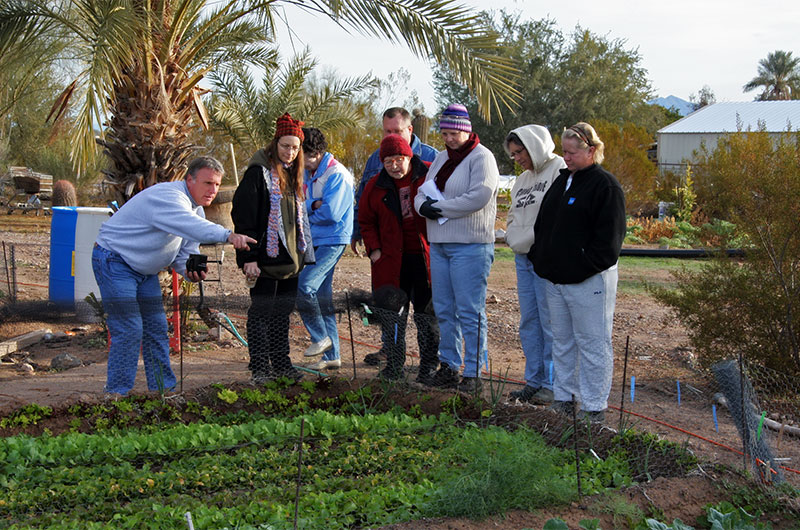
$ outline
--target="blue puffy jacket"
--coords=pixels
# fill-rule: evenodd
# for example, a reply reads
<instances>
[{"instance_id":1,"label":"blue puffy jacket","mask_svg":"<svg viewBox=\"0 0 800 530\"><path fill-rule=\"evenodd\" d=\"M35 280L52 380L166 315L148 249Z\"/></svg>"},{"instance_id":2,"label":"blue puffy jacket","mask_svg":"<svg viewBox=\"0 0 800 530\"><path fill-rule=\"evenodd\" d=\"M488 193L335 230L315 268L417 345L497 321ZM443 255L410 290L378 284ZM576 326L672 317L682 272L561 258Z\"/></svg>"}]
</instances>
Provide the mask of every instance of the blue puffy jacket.
<instances>
[{"instance_id":1,"label":"blue puffy jacket","mask_svg":"<svg viewBox=\"0 0 800 530\"><path fill-rule=\"evenodd\" d=\"M311 227L313 246L328 245L337 245L350 243L354 220L354 206L353 202L354 186L354 178L347 168L337 161L330 152L325 154L313 174L306 170L304 179L306 198L306 208ZM312 209L312 204L318 200L323 202L317 210Z\"/></svg>"}]
</instances>

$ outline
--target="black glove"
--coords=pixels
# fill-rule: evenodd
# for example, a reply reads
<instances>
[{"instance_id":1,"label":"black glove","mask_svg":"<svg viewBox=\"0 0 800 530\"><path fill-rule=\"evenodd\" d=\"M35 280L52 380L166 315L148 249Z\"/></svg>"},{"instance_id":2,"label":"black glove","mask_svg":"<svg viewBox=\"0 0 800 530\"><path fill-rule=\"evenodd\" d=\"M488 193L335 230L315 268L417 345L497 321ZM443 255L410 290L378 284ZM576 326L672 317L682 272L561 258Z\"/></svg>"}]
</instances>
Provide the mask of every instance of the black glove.
<instances>
[{"instance_id":1,"label":"black glove","mask_svg":"<svg viewBox=\"0 0 800 530\"><path fill-rule=\"evenodd\" d=\"M440 209L432 205L439 201L437 201L429 197L427 197L426 201L420 206L419 211L420 215L432 220L438 219L442 217L441 209Z\"/></svg>"}]
</instances>

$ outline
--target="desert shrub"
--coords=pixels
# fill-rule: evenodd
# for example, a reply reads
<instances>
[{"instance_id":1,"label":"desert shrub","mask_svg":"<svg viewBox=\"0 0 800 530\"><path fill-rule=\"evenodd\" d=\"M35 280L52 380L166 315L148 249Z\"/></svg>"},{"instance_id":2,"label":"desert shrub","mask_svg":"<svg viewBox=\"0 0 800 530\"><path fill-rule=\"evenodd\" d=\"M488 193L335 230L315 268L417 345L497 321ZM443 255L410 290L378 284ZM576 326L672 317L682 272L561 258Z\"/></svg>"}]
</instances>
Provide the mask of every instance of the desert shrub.
<instances>
[{"instance_id":1,"label":"desert shrub","mask_svg":"<svg viewBox=\"0 0 800 530\"><path fill-rule=\"evenodd\" d=\"M658 172L653 185L653 196L655 201L676 202L676 189L682 184L685 173L679 173L669 170Z\"/></svg>"},{"instance_id":2,"label":"desert shrub","mask_svg":"<svg viewBox=\"0 0 800 530\"><path fill-rule=\"evenodd\" d=\"M625 241L627 243L657 243L660 239L673 237L677 230L675 219L672 217L666 217L663 219L640 217L628 217L627 222L627 235Z\"/></svg>"},{"instance_id":3,"label":"desert shrub","mask_svg":"<svg viewBox=\"0 0 800 530\"><path fill-rule=\"evenodd\" d=\"M709 364L718 359L742 353L751 361L761 362L770 368L800 374L800 234L800 153L797 148L798 133L786 132L773 141L764 130L753 132L739 132L721 137L714 152L703 151L700 163L695 168L698 178L714 188L716 193L709 199L709 206L736 225L740 237L751 243L743 264L719 257L697 272L677 272L678 288L674 291L654 289L656 297L675 309L687 327L702 363ZM736 241L729 226L719 223L715 230L725 247Z\"/></svg>"},{"instance_id":4,"label":"desert shrub","mask_svg":"<svg viewBox=\"0 0 800 530\"><path fill-rule=\"evenodd\" d=\"M653 140L651 135L644 128L629 122L620 125L601 120L592 123L606 146L603 166L616 176L625 193L626 203L626 210L633 213L654 209L656 202L653 195L653 182L657 171L656 167L647 157L647 150Z\"/></svg>"},{"instance_id":5,"label":"desert shrub","mask_svg":"<svg viewBox=\"0 0 800 530\"><path fill-rule=\"evenodd\" d=\"M660 246L685 249L692 248L701 245L700 234L701 228L694 226L688 221L679 221L675 223L675 231L671 237L661 237L658 242Z\"/></svg>"},{"instance_id":6,"label":"desert shrub","mask_svg":"<svg viewBox=\"0 0 800 530\"><path fill-rule=\"evenodd\" d=\"M747 248L751 246L748 237L739 230L736 225L728 221L717 219L708 220L698 211L692 218L692 222L678 221L672 216L661 219L644 217L628 217L625 244L657 244L677 248L690 248L698 246L706 248Z\"/></svg>"},{"instance_id":7,"label":"desert shrub","mask_svg":"<svg viewBox=\"0 0 800 530\"><path fill-rule=\"evenodd\" d=\"M701 224L700 239L708 248L720 248L724 247L731 248L750 248L751 244L747 234L741 232L734 223L716 218Z\"/></svg>"},{"instance_id":8,"label":"desert shrub","mask_svg":"<svg viewBox=\"0 0 800 530\"><path fill-rule=\"evenodd\" d=\"M681 221L691 221L694 210L695 211L697 196L695 192L691 166L687 165L682 183L676 188L675 213L675 217Z\"/></svg>"}]
</instances>

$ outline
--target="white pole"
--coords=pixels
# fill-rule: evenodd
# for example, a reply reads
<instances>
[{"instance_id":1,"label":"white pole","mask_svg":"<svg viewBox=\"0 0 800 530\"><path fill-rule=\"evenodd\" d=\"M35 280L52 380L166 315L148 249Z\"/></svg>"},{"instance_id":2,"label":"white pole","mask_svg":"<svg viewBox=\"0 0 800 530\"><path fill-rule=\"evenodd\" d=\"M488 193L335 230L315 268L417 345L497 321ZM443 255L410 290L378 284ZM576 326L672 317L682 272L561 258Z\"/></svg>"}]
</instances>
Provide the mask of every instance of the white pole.
<instances>
[{"instance_id":1,"label":"white pole","mask_svg":"<svg viewBox=\"0 0 800 530\"><path fill-rule=\"evenodd\" d=\"M194 530L194 528L191 513L187 511L185 514L185 518L187 522L189 530Z\"/></svg>"},{"instance_id":2,"label":"white pole","mask_svg":"<svg viewBox=\"0 0 800 530\"><path fill-rule=\"evenodd\" d=\"M239 184L238 172L236 163L234 147L232 143L229 143L233 168L233 170L235 178L236 185L238 188Z\"/></svg>"}]
</instances>

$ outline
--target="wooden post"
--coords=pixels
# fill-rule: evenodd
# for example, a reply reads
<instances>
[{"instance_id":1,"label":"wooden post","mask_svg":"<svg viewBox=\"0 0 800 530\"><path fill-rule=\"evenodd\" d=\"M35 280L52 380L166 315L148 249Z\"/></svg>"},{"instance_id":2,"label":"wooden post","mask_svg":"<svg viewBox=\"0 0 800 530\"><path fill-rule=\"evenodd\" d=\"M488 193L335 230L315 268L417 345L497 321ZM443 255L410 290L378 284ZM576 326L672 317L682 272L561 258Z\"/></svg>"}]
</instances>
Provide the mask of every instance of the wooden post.
<instances>
[{"instance_id":1,"label":"wooden post","mask_svg":"<svg viewBox=\"0 0 800 530\"><path fill-rule=\"evenodd\" d=\"M419 138L422 143L427 143L429 129L430 127L430 119L424 115L421 109L413 109L412 114L413 116L412 121L413 133Z\"/></svg>"}]
</instances>

